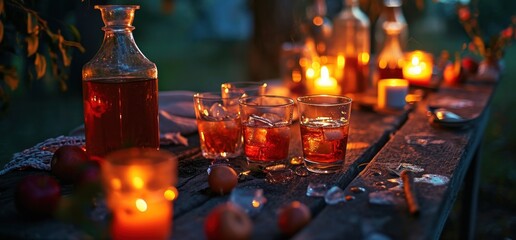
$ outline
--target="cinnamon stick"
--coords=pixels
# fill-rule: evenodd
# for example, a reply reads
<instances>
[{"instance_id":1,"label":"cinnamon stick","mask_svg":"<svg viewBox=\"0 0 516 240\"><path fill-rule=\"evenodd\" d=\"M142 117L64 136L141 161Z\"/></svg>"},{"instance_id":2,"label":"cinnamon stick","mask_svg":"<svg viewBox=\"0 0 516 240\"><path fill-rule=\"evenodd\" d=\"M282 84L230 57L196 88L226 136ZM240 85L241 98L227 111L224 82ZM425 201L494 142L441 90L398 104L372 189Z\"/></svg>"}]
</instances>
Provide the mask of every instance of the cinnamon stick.
<instances>
[{"instance_id":1,"label":"cinnamon stick","mask_svg":"<svg viewBox=\"0 0 516 240\"><path fill-rule=\"evenodd\" d=\"M420 210L420 209L416 195L415 187L414 184L414 180L412 172L405 170L403 170L400 174L400 176L403 182L403 187L409 211L412 215L418 215Z\"/></svg>"}]
</instances>

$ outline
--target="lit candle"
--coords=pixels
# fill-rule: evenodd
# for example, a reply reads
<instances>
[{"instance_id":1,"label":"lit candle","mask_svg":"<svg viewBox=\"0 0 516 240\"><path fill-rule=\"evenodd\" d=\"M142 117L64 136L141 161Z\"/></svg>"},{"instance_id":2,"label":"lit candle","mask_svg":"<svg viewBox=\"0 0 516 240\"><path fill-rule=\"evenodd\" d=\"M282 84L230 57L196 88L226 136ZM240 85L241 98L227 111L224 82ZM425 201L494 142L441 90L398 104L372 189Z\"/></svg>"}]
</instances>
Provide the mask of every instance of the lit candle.
<instances>
[{"instance_id":1,"label":"lit candle","mask_svg":"<svg viewBox=\"0 0 516 240\"><path fill-rule=\"evenodd\" d=\"M112 208L113 216L112 235L113 239L166 239L170 236L171 228L171 222L173 213L172 204L168 201L157 201L151 202L146 199L134 196L124 199L120 199L116 206Z\"/></svg>"},{"instance_id":2,"label":"lit candle","mask_svg":"<svg viewBox=\"0 0 516 240\"><path fill-rule=\"evenodd\" d=\"M322 66L321 68L320 77L315 80L314 84L313 93L320 94L331 94L336 95L340 94L340 87L337 82L336 79L330 76L327 66Z\"/></svg>"},{"instance_id":3,"label":"lit candle","mask_svg":"<svg viewBox=\"0 0 516 240\"><path fill-rule=\"evenodd\" d=\"M408 92L408 81L403 79L383 79L378 82L378 107L381 109L389 108L392 109L401 109L405 106L406 102L405 98Z\"/></svg>"},{"instance_id":4,"label":"lit candle","mask_svg":"<svg viewBox=\"0 0 516 240\"><path fill-rule=\"evenodd\" d=\"M108 205L113 214L113 221L111 227L111 238L116 239L167 239L171 236L173 209L171 201L177 197L177 190L173 187L176 177L177 158L169 153L153 149L146 149L134 148L117 151L106 156L106 160L101 163L102 177Z\"/></svg>"},{"instance_id":5,"label":"lit candle","mask_svg":"<svg viewBox=\"0 0 516 240\"><path fill-rule=\"evenodd\" d=\"M430 81L432 76L433 62L432 57L430 54L420 51L415 51L407 54L406 62L403 68L403 77L412 85L426 86L430 85Z\"/></svg>"}]
</instances>

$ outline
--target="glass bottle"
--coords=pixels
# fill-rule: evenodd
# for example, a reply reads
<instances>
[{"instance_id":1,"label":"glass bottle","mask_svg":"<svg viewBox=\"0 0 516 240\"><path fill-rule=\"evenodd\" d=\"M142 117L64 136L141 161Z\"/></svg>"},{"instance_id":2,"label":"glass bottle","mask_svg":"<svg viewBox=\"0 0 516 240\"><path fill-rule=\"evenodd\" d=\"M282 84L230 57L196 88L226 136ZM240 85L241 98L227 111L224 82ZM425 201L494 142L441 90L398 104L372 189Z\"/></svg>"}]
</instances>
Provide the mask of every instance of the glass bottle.
<instances>
[{"instance_id":1,"label":"glass bottle","mask_svg":"<svg viewBox=\"0 0 516 240\"><path fill-rule=\"evenodd\" d=\"M368 86L369 76L369 69L368 65L370 57L370 23L368 18L360 9L358 5L358 0L344 0L344 9L334 18L332 38L331 55L336 58L336 69L334 75L341 87L342 93L356 93L365 91Z\"/></svg>"},{"instance_id":2,"label":"glass bottle","mask_svg":"<svg viewBox=\"0 0 516 240\"><path fill-rule=\"evenodd\" d=\"M332 34L332 26L331 21L327 18L326 14L327 10L325 0L314 0L314 5L307 9L307 14L309 18L308 27L308 32L309 36L313 39L315 46L316 51L319 56L326 56L330 39Z\"/></svg>"},{"instance_id":3,"label":"glass bottle","mask_svg":"<svg viewBox=\"0 0 516 240\"><path fill-rule=\"evenodd\" d=\"M403 73L404 55L399 42L399 35L402 29L402 25L396 22L385 22L383 28L386 34L386 38L383 49L381 51L378 56L378 79L395 78L403 78Z\"/></svg>"},{"instance_id":4,"label":"glass bottle","mask_svg":"<svg viewBox=\"0 0 516 240\"><path fill-rule=\"evenodd\" d=\"M134 147L145 147L159 149L158 98L158 85L156 65L147 59L138 48L133 38L132 32L134 28L132 24L135 10L139 9L139 5L96 5L94 9L99 9L105 25L102 29L105 33L102 45L94 57L83 66L82 74L83 80L83 94L86 148L92 159L99 160L108 153L121 148Z\"/></svg>"},{"instance_id":5,"label":"glass bottle","mask_svg":"<svg viewBox=\"0 0 516 240\"><path fill-rule=\"evenodd\" d=\"M406 48L408 40L408 26L405 18L402 11L402 0L383 0L384 5L382 11L379 16L375 25L374 35L375 43L375 52L379 52L383 47L386 36L384 29L383 30L384 23L389 22L395 22L400 24L401 28L398 41L399 41L402 51Z\"/></svg>"}]
</instances>

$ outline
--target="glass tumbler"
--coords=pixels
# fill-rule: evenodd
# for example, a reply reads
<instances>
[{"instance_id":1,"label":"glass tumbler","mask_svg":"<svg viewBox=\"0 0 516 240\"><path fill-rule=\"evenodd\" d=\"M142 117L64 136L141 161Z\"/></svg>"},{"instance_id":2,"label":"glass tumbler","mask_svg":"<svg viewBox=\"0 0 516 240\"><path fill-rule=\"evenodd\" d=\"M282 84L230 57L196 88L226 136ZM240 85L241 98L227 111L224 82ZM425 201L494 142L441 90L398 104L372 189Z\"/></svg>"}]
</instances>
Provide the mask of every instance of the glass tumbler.
<instances>
[{"instance_id":1,"label":"glass tumbler","mask_svg":"<svg viewBox=\"0 0 516 240\"><path fill-rule=\"evenodd\" d=\"M196 93L193 98L202 154L205 158L214 160L219 159L238 157L242 152L242 130L239 109L238 100L241 96L241 93L235 92L229 92L223 96L218 92L208 92L204 93Z\"/></svg>"},{"instance_id":2,"label":"glass tumbler","mask_svg":"<svg viewBox=\"0 0 516 240\"><path fill-rule=\"evenodd\" d=\"M344 166L349 129L352 99L344 96L324 95L311 95L297 98L300 118L300 125L302 145L305 165L309 171L317 173L333 173L341 170Z\"/></svg>"},{"instance_id":3,"label":"glass tumbler","mask_svg":"<svg viewBox=\"0 0 516 240\"><path fill-rule=\"evenodd\" d=\"M244 97L240 99L240 109L243 129L244 141L244 150L246 158L249 162L260 163L257 165L267 165L287 159L289 147L291 132L290 128L292 123L294 107L294 100L287 97L267 95L260 96Z\"/></svg>"},{"instance_id":4,"label":"glass tumbler","mask_svg":"<svg viewBox=\"0 0 516 240\"><path fill-rule=\"evenodd\" d=\"M259 82L244 81L242 82L229 82L221 84L221 91L223 96L225 97L230 93L236 92L241 94L243 96L241 97L250 96L258 96L263 95L266 93L267 83Z\"/></svg>"}]
</instances>

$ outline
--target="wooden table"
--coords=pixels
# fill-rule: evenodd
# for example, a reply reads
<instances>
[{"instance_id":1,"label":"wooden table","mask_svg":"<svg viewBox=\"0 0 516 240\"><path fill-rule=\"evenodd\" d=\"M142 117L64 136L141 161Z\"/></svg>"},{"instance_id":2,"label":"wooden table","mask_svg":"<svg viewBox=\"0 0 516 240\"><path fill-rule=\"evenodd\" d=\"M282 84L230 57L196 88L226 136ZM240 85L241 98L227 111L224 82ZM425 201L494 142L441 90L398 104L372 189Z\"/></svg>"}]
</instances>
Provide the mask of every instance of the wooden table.
<instances>
[{"instance_id":1,"label":"wooden table","mask_svg":"<svg viewBox=\"0 0 516 240\"><path fill-rule=\"evenodd\" d=\"M271 184L266 182L263 174L252 174L239 182L238 188L262 188L267 201L260 213L253 217L253 239L281 239L286 237L281 235L277 226L277 210L285 204L297 200L309 206L314 220L294 237L294 239L364 239L374 237L386 237L392 239L437 239L440 234L460 189L464 187L465 201L463 206L464 238L471 238L475 214L478 187L479 147L488 117L490 100L497 85L471 84L452 87L444 87L437 91L428 91L425 99L402 111L387 113L377 112L373 109L356 107L352 110L351 128L344 171L334 174L311 174L305 177L298 176L284 184ZM203 225L205 216L218 204L228 201L228 195L222 196L211 193L208 187L206 170L210 163L200 155L198 135L192 135L187 138L191 146L165 146L161 147L175 153L179 159L178 183L179 197L174 203L173 239L204 239ZM31 221L20 216L14 207L13 188L21 178L29 174L40 173L44 171L26 170L10 172L0 178L0 237L19 238L72 238L85 235L83 231L74 225L53 220ZM395 204L382 205L370 203L371 193L384 191L397 185L389 180L397 178L387 170L402 163L410 163L424 168L423 172L415 173L416 178L426 174L435 174L449 177L449 182L439 186L426 183L416 182L415 187L421 210L418 216L409 215L403 191L390 190ZM462 107L453 110L462 115L477 118L470 127L462 129L450 129L429 125L427 114L428 105L440 104L444 99L461 101ZM347 195L354 196L354 200L331 205L325 203L324 198L306 196L308 183L321 183L342 188ZM407 143L407 135L421 134L432 137L426 146ZM295 156L301 154L298 125L294 125L294 135L289 154ZM367 191L360 193L352 192L352 187L362 187ZM64 186L65 194L73 193L73 186Z\"/></svg>"}]
</instances>

